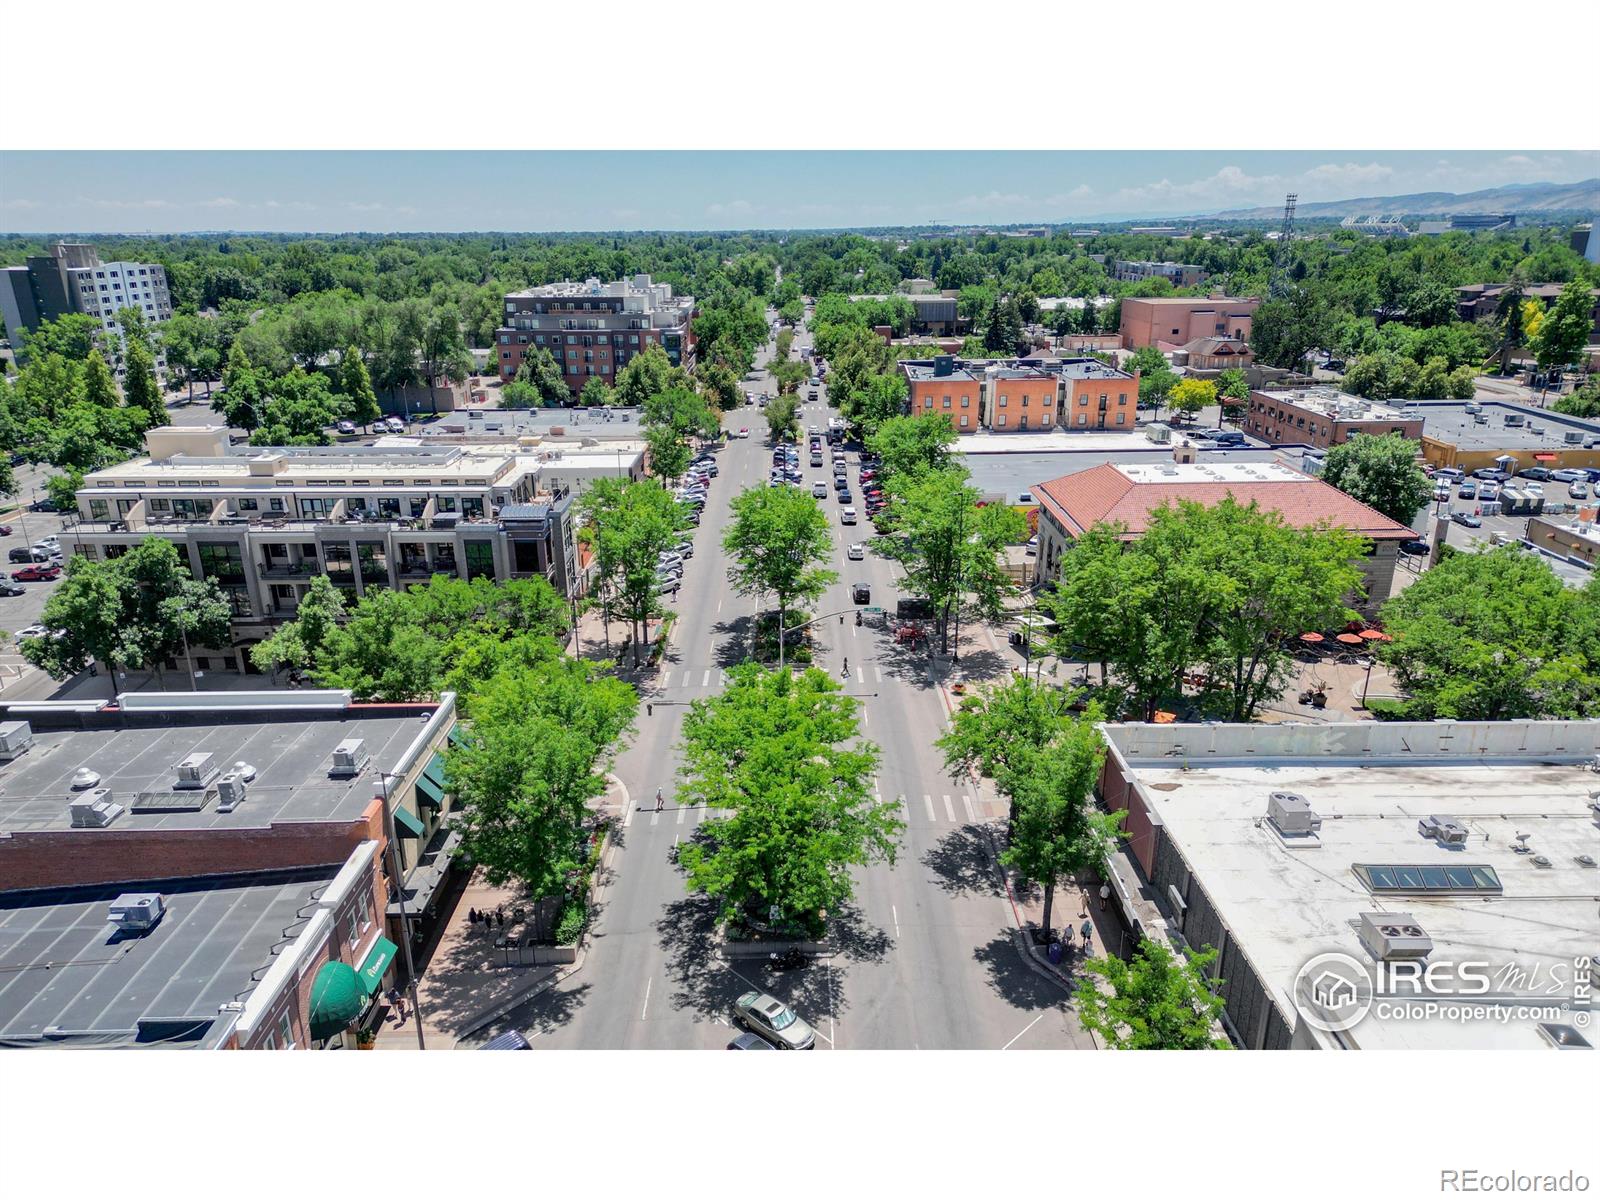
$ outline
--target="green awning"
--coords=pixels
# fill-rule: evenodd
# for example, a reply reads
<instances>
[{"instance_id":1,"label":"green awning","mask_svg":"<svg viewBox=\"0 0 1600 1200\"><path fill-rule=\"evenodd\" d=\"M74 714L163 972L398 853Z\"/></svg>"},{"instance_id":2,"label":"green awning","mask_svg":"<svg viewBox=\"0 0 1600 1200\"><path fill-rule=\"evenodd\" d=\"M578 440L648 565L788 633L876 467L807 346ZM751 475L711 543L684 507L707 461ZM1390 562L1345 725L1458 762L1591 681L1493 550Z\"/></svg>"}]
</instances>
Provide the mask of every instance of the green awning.
<instances>
[{"instance_id":1,"label":"green awning","mask_svg":"<svg viewBox=\"0 0 1600 1200\"><path fill-rule=\"evenodd\" d=\"M425 773L418 777L416 784L416 792L419 805L426 805L436 810L443 809L443 791L433 783Z\"/></svg>"},{"instance_id":2,"label":"green awning","mask_svg":"<svg viewBox=\"0 0 1600 1200\"><path fill-rule=\"evenodd\" d=\"M453 745L460 747L465 747L470 745L469 739L465 731L459 724L452 727L448 735L448 741Z\"/></svg>"},{"instance_id":3,"label":"green awning","mask_svg":"<svg viewBox=\"0 0 1600 1200\"><path fill-rule=\"evenodd\" d=\"M328 961L319 969L311 990L309 1004L310 1035L314 1040L322 1041L346 1031L360 1015L366 1005L366 994L355 970L344 962Z\"/></svg>"},{"instance_id":4,"label":"green awning","mask_svg":"<svg viewBox=\"0 0 1600 1200\"><path fill-rule=\"evenodd\" d=\"M445 773L445 761L442 753L435 752L421 775L430 781L442 792L446 790Z\"/></svg>"},{"instance_id":5,"label":"green awning","mask_svg":"<svg viewBox=\"0 0 1600 1200\"><path fill-rule=\"evenodd\" d=\"M398 836L419 839L425 838L425 828L419 819L408 810L397 806L393 814Z\"/></svg>"},{"instance_id":6,"label":"green awning","mask_svg":"<svg viewBox=\"0 0 1600 1200\"><path fill-rule=\"evenodd\" d=\"M397 952L397 945L380 934L358 973L364 994L369 997L377 991L381 984L384 975Z\"/></svg>"}]
</instances>

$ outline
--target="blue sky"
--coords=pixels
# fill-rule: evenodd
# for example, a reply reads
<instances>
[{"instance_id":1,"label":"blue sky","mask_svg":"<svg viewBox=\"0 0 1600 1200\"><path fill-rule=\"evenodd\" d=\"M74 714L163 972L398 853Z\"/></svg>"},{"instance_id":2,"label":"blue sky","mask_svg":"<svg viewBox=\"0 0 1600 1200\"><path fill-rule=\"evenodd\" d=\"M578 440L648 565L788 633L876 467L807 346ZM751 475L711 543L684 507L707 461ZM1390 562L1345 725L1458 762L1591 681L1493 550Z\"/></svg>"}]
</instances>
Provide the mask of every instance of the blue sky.
<instances>
[{"instance_id":1,"label":"blue sky","mask_svg":"<svg viewBox=\"0 0 1600 1200\"><path fill-rule=\"evenodd\" d=\"M1363 151L715 152L105 152L0 152L0 230L21 232L346 231L564 231L571 230L801 228L933 223L995 223L1174 216L1280 202L1285 191L1298 191L1302 202L1427 191L1466 192L1510 183L1575 181L1600 175L1600 155L1593 152Z\"/></svg>"}]
</instances>

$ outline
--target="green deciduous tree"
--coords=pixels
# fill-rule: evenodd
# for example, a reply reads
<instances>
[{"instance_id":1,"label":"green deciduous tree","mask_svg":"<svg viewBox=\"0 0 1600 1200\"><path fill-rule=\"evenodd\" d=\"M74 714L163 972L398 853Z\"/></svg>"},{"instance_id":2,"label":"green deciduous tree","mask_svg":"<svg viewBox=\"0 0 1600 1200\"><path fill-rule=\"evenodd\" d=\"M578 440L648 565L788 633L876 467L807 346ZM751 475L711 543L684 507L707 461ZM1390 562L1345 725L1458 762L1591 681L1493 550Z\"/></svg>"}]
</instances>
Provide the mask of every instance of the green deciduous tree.
<instances>
[{"instance_id":1,"label":"green deciduous tree","mask_svg":"<svg viewBox=\"0 0 1600 1200\"><path fill-rule=\"evenodd\" d=\"M780 394L769 401L763 412L768 428L770 440L775 444L795 434L797 427L798 406L794 394Z\"/></svg>"},{"instance_id":2,"label":"green deciduous tree","mask_svg":"<svg viewBox=\"0 0 1600 1200\"><path fill-rule=\"evenodd\" d=\"M251 648L252 661L260 669L272 672L285 668L304 668L310 665L321 651L331 633L345 616L346 606L343 594L325 574L314 576L295 610L295 619L280 626L269 636Z\"/></svg>"},{"instance_id":3,"label":"green deciduous tree","mask_svg":"<svg viewBox=\"0 0 1600 1200\"><path fill-rule=\"evenodd\" d=\"M252 445L326 445L332 441L327 429L346 415L348 407L344 397L335 394L326 376L320 373L308 373L297 365L288 374L269 381L262 389L263 401L254 407L262 423L252 431L250 440ZM229 402L234 399L232 386L228 391Z\"/></svg>"},{"instance_id":4,"label":"green deciduous tree","mask_svg":"<svg viewBox=\"0 0 1600 1200\"><path fill-rule=\"evenodd\" d=\"M513 382L521 386L514 392L510 390L510 384L503 392L502 407L521 407L523 401L532 401L528 406L554 407L569 403L572 397L561 366L544 346L533 346L526 352Z\"/></svg>"},{"instance_id":5,"label":"green deciduous tree","mask_svg":"<svg viewBox=\"0 0 1600 1200\"><path fill-rule=\"evenodd\" d=\"M811 669L798 676L746 664L730 670L727 688L718 697L694 702L684 723L679 800L731 812L703 823L704 839L685 844L678 853L690 889L716 899L722 920L768 920L774 906L782 923L815 936L823 933L826 913L837 913L853 897L852 869L881 861L893 864L903 826L896 804L875 799L871 775L879 759L876 747L859 739L858 704L822 672Z\"/></svg>"},{"instance_id":6,"label":"green deciduous tree","mask_svg":"<svg viewBox=\"0 0 1600 1200\"><path fill-rule=\"evenodd\" d=\"M1593 323L1591 316L1594 304L1591 285L1586 280L1574 280L1564 287L1561 295L1545 315L1533 340L1537 364L1542 370L1578 363L1592 335Z\"/></svg>"},{"instance_id":7,"label":"green deciduous tree","mask_svg":"<svg viewBox=\"0 0 1600 1200\"><path fill-rule=\"evenodd\" d=\"M167 423L168 417L155 376L153 356L143 341L135 339L128 342L126 353L126 368L123 384L123 394L128 407L143 412L150 427Z\"/></svg>"},{"instance_id":8,"label":"green deciduous tree","mask_svg":"<svg viewBox=\"0 0 1600 1200\"><path fill-rule=\"evenodd\" d=\"M369 426L382 415L362 353L354 344L346 348L338 368L338 391L344 400L348 419L364 427Z\"/></svg>"},{"instance_id":9,"label":"green deciduous tree","mask_svg":"<svg viewBox=\"0 0 1600 1200\"><path fill-rule=\"evenodd\" d=\"M1285 297L1265 300L1253 315L1250 343L1257 360L1276 367L1297 370L1309 352L1327 344L1332 334L1333 324L1328 304L1320 291L1306 286L1294 286Z\"/></svg>"},{"instance_id":10,"label":"green deciduous tree","mask_svg":"<svg viewBox=\"0 0 1600 1200\"><path fill-rule=\"evenodd\" d=\"M1555 411L1563 414L1590 419L1600 417L1600 380L1593 379L1568 395L1560 397L1552 406Z\"/></svg>"},{"instance_id":11,"label":"green deciduous tree","mask_svg":"<svg viewBox=\"0 0 1600 1200\"><path fill-rule=\"evenodd\" d=\"M581 517L594 552L597 582L608 614L613 613L633 624L634 665L639 663L649 619L662 611L655 567L662 553L672 548L689 523L686 511L656 480L601 479L594 482L580 500Z\"/></svg>"},{"instance_id":12,"label":"green deciduous tree","mask_svg":"<svg viewBox=\"0 0 1600 1200\"><path fill-rule=\"evenodd\" d=\"M1091 977L1082 980L1075 995L1081 1023L1102 1038L1112 1048L1122 1050L1184 1050L1227 1049L1231 1044L1213 1028L1223 1009L1223 999L1216 993L1221 982L1208 975L1218 953L1211 949L1181 959L1161 944L1146 937L1129 962L1112 955L1091 959L1085 966Z\"/></svg>"},{"instance_id":13,"label":"green deciduous tree","mask_svg":"<svg viewBox=\"0 0 1600 1200\"><path fill-rule=\"evenodd\" d=\"M869 450L881 457L886 477L909 476L925 471L941 470L953 461L953 449L959 437L948 418L937 412L893 418L883 421L867 443Z\"/></svg>"},{"instance_id":14,"label":"green deciduous tree","mask_svg":"<svg viewBox=\"0 0 1600 1200\"><path fill-rule=\"evenodd\" d=\"M1379 437L1359 434L1352 439L1331 448L1324 461L1322 478L1328 483L1400 524L1408 525L1430 500L1432 485L1417 462L1416 443L1400 434L1389 434Z\"/></svg>"},{"instance_id":15,"label":"green deciduous tree","mask_svg":"<svg viewBox=\"0 0 1600 1200\"><path fill-rule=\"evenodd\" d=\"M1026 518L1008 505L977 506L981 494L967 483L966 469L957 466L908 474L891 472L888 477L888 532L874 540L875 550L886 558L899 562L904 570L904 585L913 595L927 598L934 607L936 632L947 650L950 625L969 595L982 616L992 620L1000 617L1004 598L1014 587L998 561L1005 547L1027 539Z\"/></svg>"},{"instance_id":16,"label":"green deciduous tree","mask_svg":"<svg viewBox=\"0 0 1600 1200\"><path fill-rule=\"evenodd\" d=\"M1543 560L1512 546L1486 552L1452 554L1383 606L1382 617L1394 641L1380 646L1380 655L1407 696L1406 710L1415 719L1497 720L1600 717L1600 578L1579 589L1567 588Z\"/></svg>"},{"instance_id":17,"label":"green deciduous tree","mask_svg":"<svg viewBox=\"0 0 1600 1200\"><path fill-rule=\"evenodd\" d=\"M1167 398L1169 406L1174 414L1184 417L1191 417L1217 401L1216 385L1209 381L1193 378L1185 378L1176 384Z\"/></svg>"},{"instance_id":18,"label":"green deciduous tree","mask_svg":"<svg viewBox=\"0 0 1600 1200\"><path fill-rule=\"evenodd\" d=\"M444 773L457 802L464 847L495 885L516 881L536 897L555 896L576 885L585 861L585 833L591 816L588 801L605 793L604 762L613 744L630 727L638 704L633 688L601 673L592 665L560 656L533 667L496 673L473 698L470 737L447 751Z\"/></svg>"},{"instance_id":19,"label":"green deciduous tree","mask_svg":"<svg viewBox=\"0 0 1600 1200\"><path fill-rule=\"evenodd\" d=\"M821 565L832 555L833 545L827 517L811 494L792 487L753 487L739 494L732 501L732 518L722 542L731 560L727 577L739 594L757 596L770 593L774 597L780 623L787 626L788 610L797 601L814 601L839 575Z\"/></svg>"},{"instance_id":20,"label":"green deciduous tree","mask_svg":"<svg viewBox=\"0 0 1600 1200\"><path fill-rule=\"evenodd\" d=\"M633 356L615 377L615 386L619 404L631 407L643 407L650 398L666 390L673 370L670 360L664 350L658 346L652 346Z\"/></svg>"}]
</instances>

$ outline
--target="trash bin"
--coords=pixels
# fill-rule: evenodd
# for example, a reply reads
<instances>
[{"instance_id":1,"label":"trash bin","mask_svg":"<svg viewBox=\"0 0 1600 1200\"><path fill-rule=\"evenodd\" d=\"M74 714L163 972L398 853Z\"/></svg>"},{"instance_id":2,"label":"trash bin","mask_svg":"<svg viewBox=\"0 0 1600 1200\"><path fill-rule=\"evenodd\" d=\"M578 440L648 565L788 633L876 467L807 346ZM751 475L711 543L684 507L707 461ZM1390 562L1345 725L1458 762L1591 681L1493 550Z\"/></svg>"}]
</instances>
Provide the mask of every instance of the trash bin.
<instances>
[{"instance_id":1,"label":"trash bin","mask_svg":"<svg viewBox=\"0 0 1600 1200\"><path fill-rule=\"evenodd\" d=\"M1062 962L1063 952L1062 944L1058 941L1052 941L1048 947L1047 956L1050 963L1058 965Z\"/></svg>"}]
</instances>

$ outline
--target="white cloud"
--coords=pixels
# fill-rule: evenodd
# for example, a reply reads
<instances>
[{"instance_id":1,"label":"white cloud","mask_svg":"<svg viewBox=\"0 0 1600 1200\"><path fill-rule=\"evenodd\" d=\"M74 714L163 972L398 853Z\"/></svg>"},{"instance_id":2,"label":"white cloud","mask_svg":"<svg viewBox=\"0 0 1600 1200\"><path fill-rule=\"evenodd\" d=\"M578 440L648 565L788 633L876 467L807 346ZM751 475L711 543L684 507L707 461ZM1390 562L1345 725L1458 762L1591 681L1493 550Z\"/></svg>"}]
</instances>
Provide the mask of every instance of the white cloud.
<instances>
[{"instance_id":1,"label":"white cloud","mask_svg":"<svg viewBox=\"0 0 1600 1200\"><path fill-rule=\"evenodd\" d=\"M707 215L715 217L741 217L751 215L754 211L754 207L749 201L742 199L737 199L726 203L712 203L706 207Z\"/></svg>"},{"instance_id":2,"label":"white cloud","mask_svg":"<svg viewBox=\"0 0 1600 1200\"><path fill-rule=\"evenodd\" d=\"M365 212L371 212L382 211L386 206L379 202L365 203L361 202L349 201L346 206L350 211Z\"/></svg>"},{"instance_id":3,"label":"white cloud","mask_svg":"<svg viewBox=\"0 0 1600 1200\"><path fill-rule=\"evenodd\" d=\"M30 210L42 207L41 203L35 200L23 198L10 198L0 202L0 208L15 210Z\"/></svg>"},{"instance_id":4,"label":"white cloud","mask_svg":"<svg viewBox=\"0 0 1600 1200\"><path fill-rule=\"evenodd\" d=\"M954 201L949 207L970 211L975 210L990 210L1003 207L1011 208L1032 204L1032 198L1026 194L1006 193L993 190L981 195L968 195Z\"/></svg>"},{"instance_id":5,"label":"white cloud","mask_svg":"<svg viewBox=\"0 0 1600 1200\"><path fill-rule=\"evenodd\" d=\"M405 215L414 215L418 212L415 207L407 205L408 206L399 206L395 211L400 214Z\"/></svg>"},{"instance_id":6,"label":"white cloud","mask_svg":"<svg viewBox=\"0 0 1600 1200\"><path fill-rule=\"evenodd\" d=\"M234 208L240 206L240 201L231 197L217 197L212 199L200 202L200 207L209 208Z\"/></svg>"},{"instance_id":7,"label":"white cloud","mask_svg":"<svg viewBox=\"0 0 1600 1200\"><path fill-rule=\"evenodd\" d=\"M1340 188L1353 188L1362 189L1382 185L1395 175L1394 168L1374 162L1364 164L1346 162L1322 164L1306 171L1302 177L1305 184L1312 187L1329 189Z\"/></svg>"},{"instance_id":8,"label":"white cloud","mask_svg":"<svg viewBox=\"0 0 1600 1200\"><path fill-rule=\"evenodd\" d=\"M123 210L132 209L159 209L171 206L169 201L155 198L138 200L115 198L96 198L79 196L76 203L98 208Z\"/></svg>"}]
</instances>

